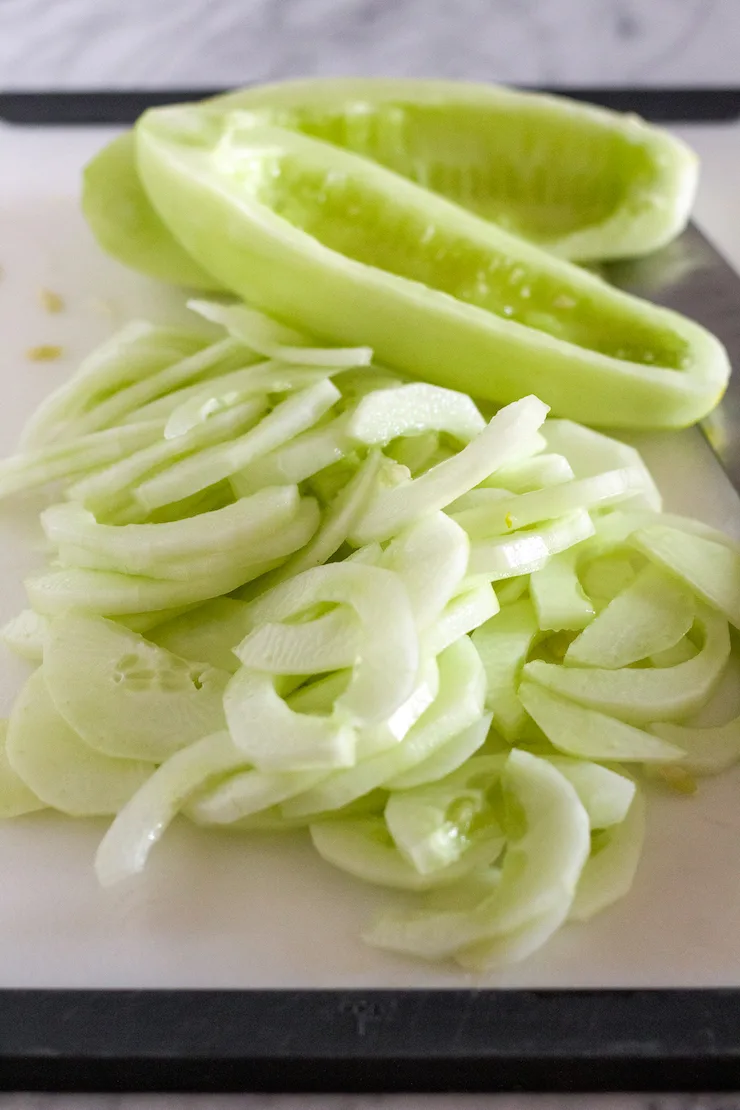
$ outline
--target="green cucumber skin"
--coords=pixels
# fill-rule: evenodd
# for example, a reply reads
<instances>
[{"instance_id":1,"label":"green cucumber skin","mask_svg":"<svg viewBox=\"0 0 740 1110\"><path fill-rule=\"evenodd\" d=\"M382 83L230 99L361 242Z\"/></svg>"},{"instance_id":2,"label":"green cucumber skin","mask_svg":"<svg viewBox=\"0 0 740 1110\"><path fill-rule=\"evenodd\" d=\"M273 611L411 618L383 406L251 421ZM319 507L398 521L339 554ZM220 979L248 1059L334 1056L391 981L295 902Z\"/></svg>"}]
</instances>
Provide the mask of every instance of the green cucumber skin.
<instances>
[{"instance_id":1,"label":"green cucumber skin","mask_svg":"<svg viewBox=\"0 0 740 1110\"><path fill-rule=\"evenodd\" d=\"M139 171L150 198L184 247L228 288L264 310L336 343L372 345L378 360L411 375L503 404L532 392L551 406L553 413L587 424L632 428L682 427L700 420L720 400L730 372L725 350L715 337L687 319L608 287L599 279L520 240L368 161L344 153L355 171L398 192L413 192L415 205L426 205L435 220L475 227L475 233L509 255L521 255L561 274L564 287L577 285L600 303L626 307L634 317L662 327L688 344L688 366L680 371L642 365L599 354L498 316L418 283L346 258L280 218L222 175L212 173L204 148L172 142L161 134L162 113L147 113L136 129ZM294 151L326 146L310 139L273 129ZM228 227L228 236L214 236L213 227Z\"/></svg>"},{"instance_id":2,"label":"green cucumber skin","mask_svg":"<svg viewBox=\"0 0 740 1110\"><path fill-rule=\"evenodd\" d=\"M344 104L355 109L431 108L481 112L489 124L499 115L504 115L499 152L493 141L490 159L494 162L507 154L506 127L530 124L534 114L547 156L547 172L566 185L573 167L567 151L556 140L565 120L592 130L603 143L611 134L627 148L641 148L646 157L642 172L632 174L614 208L603 220L587 221L563 233L534 237L558 256L583 262L645 255L672 240L686 226L697 185L698 159L685 143L635 117L557 97L487 85L462 82L372 79L299 80L244 89L201 102L204 115L236 110L251 111L278 123L288 112L310 114L322 109L337 112ZM127 265L162 281L215 291L219 284L193 260L163 224L138 180L133 136L129 132L106 146L85 168L82 206L86 217L102 248ZM391 168L403 173L397 159L380 159ZM506 197L499 196L502 217L506 220ZM464 205L469 202L464 195L451 197ZM594 168L594 184L598 187L598 168ZM548 220L543 209L539 219Z\"/></svg>"}]
</instances>

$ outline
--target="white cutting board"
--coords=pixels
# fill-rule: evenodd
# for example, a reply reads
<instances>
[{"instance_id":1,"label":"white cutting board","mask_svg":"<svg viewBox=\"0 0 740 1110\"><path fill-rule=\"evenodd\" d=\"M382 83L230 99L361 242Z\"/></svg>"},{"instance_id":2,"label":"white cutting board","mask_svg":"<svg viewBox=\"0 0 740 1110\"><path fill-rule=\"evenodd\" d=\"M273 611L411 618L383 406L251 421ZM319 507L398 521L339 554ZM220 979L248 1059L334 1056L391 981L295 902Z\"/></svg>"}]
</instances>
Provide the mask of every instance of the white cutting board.
<instances>
[{"instance_id":1,"label":"white cutting board","mask_svg":"<svg viewBox=\"0 0 740 1110\"><path fill-rule=\"evenodd\" d=\"M99 821L76 821L47 813L0 824L0 987L387 988L486 985L538 987L740 986L740 771L703 782L697 797L651 795L645 856L632 895L587 926L568 926L535 958L494 978L475 980L448 967L432 967L367 949L358 938L362 926L390 896L333 870L316 856L304 836L247 836L204 832L181 823L167 833L142 878L108 892L98 888L92 871L93 852L105 826ZM163 321L186 319L181 295L130 273L98 251L77 209L80 167L114 132L109 129L27 129L0 127L0 453L12 451L22 424L39 400L74 369L82 354L136 314ZM689 513L740 536L740 502L698 433L641 437L641 445L671 509ZM38 500L0 505L0 622L24 606L21 578L39 561ZM0 714L6 714L27 668L4 651L0 657ZM61 344L65 357L49 363L28 361L26 350L42 343ZM43 287L62 295L66 308L59 316L46 313L39 298ZM738 672L731 682L740 701Z\"/></svg>"}]
</instances>

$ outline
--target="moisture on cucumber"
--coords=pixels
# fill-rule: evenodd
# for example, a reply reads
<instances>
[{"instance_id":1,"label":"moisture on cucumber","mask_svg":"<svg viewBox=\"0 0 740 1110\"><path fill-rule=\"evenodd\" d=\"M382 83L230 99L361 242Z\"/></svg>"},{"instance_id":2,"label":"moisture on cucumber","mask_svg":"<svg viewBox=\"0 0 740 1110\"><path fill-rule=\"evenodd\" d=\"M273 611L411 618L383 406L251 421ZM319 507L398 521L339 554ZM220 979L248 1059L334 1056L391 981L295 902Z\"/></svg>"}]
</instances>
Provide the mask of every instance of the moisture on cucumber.
<instances>
[{"instance_id":1,"label":"moisture on cucumber","mask_svg":"<svg viewBox=\"0 0 740 1110\"><path fill-rule=\"evenodd\" d=\"M379 360L397 369L501 404L534 392L559 414L596 425L671 427L696 422L719 401L730 371L726 353L718 340L692 321L607 286L600 278L557 258L370 161L286 129L254 126L254 121L240 113L205 120L196 109L176 108L147 113L137 127L138 164L145 188L165 222L188 251L225 286L265 310L335 342L371 344Z\"/></svg>"}]
</instances>

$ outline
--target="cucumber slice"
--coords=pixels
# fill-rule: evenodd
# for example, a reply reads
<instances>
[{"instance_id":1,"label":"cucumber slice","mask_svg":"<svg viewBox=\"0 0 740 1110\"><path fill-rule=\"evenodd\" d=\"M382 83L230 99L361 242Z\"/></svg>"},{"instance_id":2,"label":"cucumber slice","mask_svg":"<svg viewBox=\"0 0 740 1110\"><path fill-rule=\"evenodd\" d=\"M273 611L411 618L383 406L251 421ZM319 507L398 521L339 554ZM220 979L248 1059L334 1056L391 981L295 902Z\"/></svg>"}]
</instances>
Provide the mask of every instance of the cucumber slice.
<instances>
[{"instance_id":1,"label":"cucumber slice","mask_svg":"<svg viewBox=\"0 0 740 1110\"><path fill-rule=\"evenodd\" d=\"M437 749L426 759L385 783L385 787L389 790L403 791L437 781L456 771L485 744L491 725L491 714L484 714L479 720Z\"/></svg>"},{"instance_id":2,"label":"cucumber slice","mask_svg":"<svg viewBox=\"0 0 740 1110\"><path fill-rule=\"evenodd\" d=\"M685 144L641 120L570 100L487 85L460 82L354 78L297 81L253 87L204 102L199 111L209 115L247 109L255 117L322 139L372 160L563 256L579 260L638 256L656 249L683 230L696 188L697 158ZM82 206L100 245L129 265L174 283L207 286L208 280L160 223L137 179L133 146L127 134L107 146L87 167Z\"/></svg>"},{"instance_id":3,"label":"cucumber slice","mask_svg":"<svg viewBox=\"0 0 740 1110\"><path fill-rule=\"evenodd\" d=\"M162 762L177 751L225 726L222 700L228 677L227 673L180 658L114 622L71 615L52 621L44 650L44 673L47 689L58 712L91 748L114 757Z\"/></svg>"},{"instance_id":4,"label":"cucumber slice","mask_svg":"<svg viewBox=\"0 0 740 1110\"><path fill-rule=\"evenodd\" d=\"M547 449L563 456L571 467L576 478L583 479L593 477L604 471L623 468L636 468L642 475L641 489L630 501L630 508L636 510L642 509L660 512L662 507L662 497L647 467L636 449L621 441L568 420L553 419L546 422L541 432L547 444Z\"/></svg>"},{"instance_id":5,"label":"cucumber slice","mask_svg":"<svg viewBox=\"0 0 740 1110\"><path fill-rule=\"evenodd\" d=\"M248 630L247 604L230 597L219 597L157 626L148 638L154 643L177 656L231 673L235 672L240 664L233 650L244 638Z\"/></svg>"},{"instance_id":6,"label":"cucumber slice","mask_svg":"<svg viewBox=\"0 0 740 1110\"><path fill-rule=\"evenodd\" d=\"M138 166L146 189L157 210L186 250L229 288L274 316L289 318L306 331L351 344L367 341L380 361L403 372L501 404L535 392L558 414L589 423L628 427L680 427L702 418L720 399L730 374L727 354L718 340L693 322L607 286L600 278L555 258L371 162L321 142L282 129L255 127L249 117L223 117L217 126L205 126L197 108L147 113L137 127ZM231 230L227 238L217 232L225 225Z\"/></svg>"},{"instance_id":7,"label":"cucumber slice","mask_svg":"<svg viewBox=\"0 0 740 1110\"><path fill-rule=\"evenodd\" d=\"M685 534L673 529L658 525L634 533L630 541L638 550L670 574L677 576L707 604L720 611L735 628L740 628L740 552L727 546L699 536Z\"/></svg>"},{"instance_id":8,"label":"cucumber slice","mask_svg":"<svg viewBox=\"0 0 740 1110\"><path fill-rule=\"evenodd\" d=\"M38 798L51 807L73 816L103 816L117 813L153 773L152 763L110 757L92 749L73 731L57 711L47 689L42 666L27 681L14 704L7 728L6 752L11 768Z\"/></svg>"},{"instance_id":9,"label":"cucumber slice","mask_svg":"<svg viewBox=\"0 0 740 1110\"><path fill-rule=\"evenodd\" d=\"M590 761L561 756L547 756L548 761L554 766L571 782L587 812L592 830L610 828L624 821L633 801L636 790L634 782L625 776L598 764Z\"/></svg>"},{"instance_id":10,"label":"cucumber slice","mask_svg":"<svg viewBox=\"0 0 740 1110\"><path fill-rule=\"evenodd\" d=\"M527 599L508 605L473 634L472 641L481 658L487 680L486 705L493 713L494 728L505 738L512 741L520 736L527 718L517 695L521 672L529 652L539 632L537 617L531 602Z\"/></svg>"},{"instance_id":11,"label":"cucumber slice","mask_svg":"<svg viewBox=\"0 0 740 1110\"><path fill-rule=\"evenodd\" d=\"M34 662L40 662L43 658L44 647L49 625L48 619L29 609L24 609L0 629L0 637L9 649L19 656Z\"/></svg>"},{"instance_id":12,"label":"cucumber slice","mask_svg":"<svg viewBox=\"0 0 740 1110\"><path fill-rule=\"evenodd\" d=\"M44 803L34 794L13 768L8 760L6 748L8 721L0 721L0 819L6 819L37 811L46 807Z\"/></svg>"},{"instance_id":13,"label":"cucumber slice","mask_svg":"<svg viewBox=\"0 0 740 1110\"><path fill-rule=\"evenodd\" d=\"M642 852L645 833L645 820L646 806L643 793L637 791L625 819L619 824L609 829L603 834L604 840L592 853L581 874L569 915L569 921L585 922L621 898L628 894L632 886Z\"/></svg>"},{"instance_id":14,"label":"cucumber slice","mask_svg":"<svg viewBox=\"0 0 740 1110\"><path fill-rule=\"evenodd\" d=\"M427 651L436 656L463 636L471 633L499 612L499 602L490 584L485 582L467 589L451 599L442 611L434 625L424 634L424 646Z\"/></svg>"},{"instance_id":15,"label":"cucumber slice","mask_svg":"<svg viewBox=\"0 0 740 1110\"><path fill-rule=\"evenodd\" d=\"M740 760L740 716L724 724L712 727L683 726L666 723L657 723L649 727L650 731L665 741L674 744L685 751L686 755L681 761L680 767L690 775L701 776L718 774L728 769Z\"/></svg>"},{"instance_id":16,"label":"cucumber slice","mask_svg":"<svg viewBox=\"0 0 740 1110\"><path fill-rule=\"evenodd\" d=\"M584 629L594 617L595 609L582 587L576 572L578 548L571 548L570 550L555 556L540 570L533 573L530 578L530 593L537 615L539 629L548 631Z\"/></svg>"}]
</instances>

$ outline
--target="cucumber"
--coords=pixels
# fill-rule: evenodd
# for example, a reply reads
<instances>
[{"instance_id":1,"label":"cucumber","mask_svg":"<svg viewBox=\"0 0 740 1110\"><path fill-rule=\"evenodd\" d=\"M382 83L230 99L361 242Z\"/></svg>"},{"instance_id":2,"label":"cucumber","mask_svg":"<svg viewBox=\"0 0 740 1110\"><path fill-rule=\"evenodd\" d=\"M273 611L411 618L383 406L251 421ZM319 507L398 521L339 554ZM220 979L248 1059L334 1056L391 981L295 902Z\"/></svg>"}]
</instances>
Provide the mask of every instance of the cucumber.
<instances>
[{"instance_id":1,"label":"cucumber","mask_svg":"<svg viewBox=\"0 0 740 1110\"><path fill-rule=\"evenodd\" d=\"M31 675L16 700L8 724L6 752L11 768L36 796L47 805L73 816L103 816L117 813L144 783L153 771L152 763L110 757L89 747L65 721L57 711L47 689L42 666Z\"/></svg>"},{"instance_id":2,"label":"cucumber","mask_svg":"<svg viewBox=\"0 0 740 1110\"><path fill-rule=\"evenodd\" d=\"M624 115L565 99L478 84L456 82L358 78L295 81L246 89L205 102L199 109L205 116L247 109L258 119L299 131L378 162L490 220L565 257L581 261L646 254L669 241L684 228L696 188L698 162L692 151L679 140L631 115ZM214 279L198 267L160 221L137 177L133 137L127 133L112 142L86 166L82 209L101 246L123 262L155 277L179 284L214 287Z\"/></svg>"},{"instance_id":3,"label":"cucumber","mask_svg":"<svg viewBox=\"0 0 740 1110\"><path fill-rule=\"evenodd\" d=\"M399 371L502 404L533 391L559 415L594 424L629 427L683 426L701 418L717 403L727 383L730 363L720 342L692 321L607 286L601 279L553 256L377 165L324 143L283 129L254 126L238 115L204 123L195 108L146 113L137 127L138 166L146 189L158 212L189 252L227 287L264 310L335 342L369 343L379 361Z\"/></svg>"},{"instance_id":4,"label":"cucumber","mask_svg":"<svg viewBox=\"0 0 740 1110\"><path fill-rule=\"evenodd\" d=\"M246 603L227 597L219 597L206 602L196 609L189 611L163 623L154 630L149 638L161 647L185 659L203 663L233 674L241 664L232 649L243 640L248 630L247 607Z\"/></svg>"},{"instance_id":5,"label":"cucumber","mask_svg":"<svg viewBox=\"0 0 740 1110\"><path fill-rule=\"evenodd\" d=\"M183 659L114 622L69 614L51 622L44 649L44 672L47 688L58 712L89 746L110 756L162 762L177 751L225 726L222 700L229 673Z\"/></svg>"},{"instance_id":6,"label":"cucumber","mask_svg":"<svg viewBox=\"0 0 740 1110\"><path fill-rule=\"evenodd\" d=\"M44 804L30 789L20 777L10 764L6 751L7 731L7 721L0 721L0 819L10 818L37 811L44 808Z\"/></svg>"}]
</instances>

